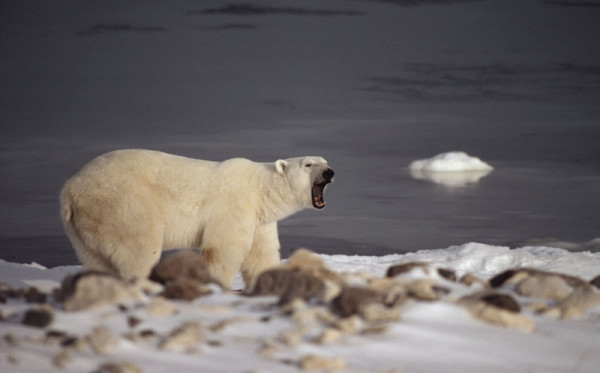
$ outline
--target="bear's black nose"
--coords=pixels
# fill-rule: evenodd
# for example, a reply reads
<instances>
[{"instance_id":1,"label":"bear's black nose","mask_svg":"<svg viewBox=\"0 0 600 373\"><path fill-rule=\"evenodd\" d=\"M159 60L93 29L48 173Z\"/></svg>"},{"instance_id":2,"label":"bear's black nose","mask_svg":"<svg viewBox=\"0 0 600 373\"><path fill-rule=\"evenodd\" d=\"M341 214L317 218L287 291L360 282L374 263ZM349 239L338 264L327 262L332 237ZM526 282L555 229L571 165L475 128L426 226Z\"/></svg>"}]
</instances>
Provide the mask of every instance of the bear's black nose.
<instances>
[{"instance_id":1,"label":"bear's black nose","mask_svg":"<svg viewBox=\"0 0 600 373\"><path fill-rule=\"evenodd\" d=\"M328 168L322 174L325 179L330 180L332 179L334 175L334 171L332 169Z\"/></svg>"}]
</instances>

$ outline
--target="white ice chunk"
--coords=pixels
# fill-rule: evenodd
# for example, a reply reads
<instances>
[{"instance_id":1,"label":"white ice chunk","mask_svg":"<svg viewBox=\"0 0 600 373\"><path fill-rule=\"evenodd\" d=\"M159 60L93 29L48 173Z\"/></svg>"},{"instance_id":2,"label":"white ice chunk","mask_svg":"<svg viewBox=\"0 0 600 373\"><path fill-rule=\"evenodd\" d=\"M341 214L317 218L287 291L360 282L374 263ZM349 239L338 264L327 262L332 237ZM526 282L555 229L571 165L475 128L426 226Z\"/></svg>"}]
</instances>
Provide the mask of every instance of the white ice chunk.
<instances>
[{"instance_id":1,"label":"white ice chunk","mask_svg":"<svg viewBox=\"0 0 600 373\"><path fill-rule=\"evenodd\" d=\"M409 167L412 177L422 180L425 180L451 187L460 187L470 183L476 183L492 171L493 167L476 157L470 156L464 152L457 151L439 154L429 159L418 160L411 163Z\"/></svg>"}]
</instances>

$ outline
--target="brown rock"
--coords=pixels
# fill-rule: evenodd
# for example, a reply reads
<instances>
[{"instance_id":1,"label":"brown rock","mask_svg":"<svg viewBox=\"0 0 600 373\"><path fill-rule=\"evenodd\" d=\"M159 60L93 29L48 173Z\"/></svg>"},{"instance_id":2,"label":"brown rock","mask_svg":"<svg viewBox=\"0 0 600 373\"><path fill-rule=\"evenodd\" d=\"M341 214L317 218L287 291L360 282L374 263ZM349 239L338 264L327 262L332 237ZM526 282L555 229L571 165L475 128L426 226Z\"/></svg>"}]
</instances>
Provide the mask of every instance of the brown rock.
<instances>
[{"instance_id":1,"label":"brown rock","mask_svg":"<svg viewBox=\"0 0 600 373\"><path fill-rule=\"evenodd\" d=\"M68 351L63 349L64 350L62 350L56 354L54 356L52 360L52 364L56 367L61 369L65 367L70 358Z\"/></svg>"},{"instance_id":2,"label":"brown rock","mask_svg":"<svg viewBox=\"0 0 600 373\"><path fill-rule=\"evenodd\" d=\"M490 285L488 281L483 280L476 276L470 273L467 273L461 277L459 281L461 283L467 286L480 285L484 287L489 287Z\"/></svg>"},{"instance_id":3,"label":"brown rock","mask_svg":"<svg viewBox=\"0 0 600 373\"><path fill-rule=\"evenodd\" d=\"M568 297L567 297L560 302L557 307L560 311L560 316L565 319L569 318L582 316L587 310L593 307L600 307L600 293L594 289L594 287L588 285L575 288Z\"/></svg>"},{"instance_id":4,"label":"brown rock","mask_svg":"<svg viewBox=\"0 0 600 373\"><path fill-rule=\"evenodd\" d=\"M394 277L399 275L405 273L409 272L416 268L428 268L429 264L425 262L409 262L407 263L397 264L389 267L386 274L386 277Z\"/></svg>"},{"instance_id":5,"label":"brown rock","mask_svg":"<svg viewBox=\"0 0 600 373\"><path fill-rule=\"evenodd\" d=\"M159 295L165 298L170 299L192 300L202 296L204 296L212 294L212 290L203 283L193 279L185 277L181 277L166 283L164 291Z\"/></svg>"},{"instance_id":6,"label":"brown rock","mask_svg":"<svg viewBox=\"0 0 600 373\"><path fill-rule=\"evenodd\" d=\"M545 274L533 274L517 283L515 287L515 291L522 296L555 300L559 300L568 296L572 289L561 276Z\"/></svg>"},{"instance_id":7,"label":"brown rock","mask_svg":"<svg viewBox=\"0 0 600 373\"><path fill-rule=\"evenodd\" d=\"M94 308L109 304L115 304L130 299L140 299L140 293L136 287L130 285L126 282L111 274L94 271L89 271L67 276L63 281L60 291L55 295L57 299L62 301L66 311L76 311Z\"/></svg>"},{"instance_id":8,"label":"brown rock","mask_svg":"<svg viewBox=\"0 0 600 373\"><path fill-rule=\"evenodd\" d=\"M381 295L375 291L369 288L348 286L343 288L340 294L332 301L332 305L335 311L343 317L350 316L356 314L361 315L366 310L368 305L380 303L381 299Z\"/></svg>"},{"instance_id":9,"label":"brown rock","mask_svg":"<svg viewBox=\"0 0 600 373\"><path fill-rule=\"evenodd\" d=\"M346 361L340 358L336 358L324 357L313 355L308 355L301 359L300 366L303 371L333 371L346 369L347 365Z\"/></svg>"},{"instance_id":10,"label":"brown rock","mask_svg":"<svg viewBox=\"0 0 600 373\"><path fill-rule=\"evenodd\" d=\"M590 281L590 284L594 286L599 289L600 289L600 274Z\"/></svg>"},{"instance_id":11,"label":"brown rock","mask_svg":"<svg viewBox=\"0 0 600 373\"><path fill-rule=\"evenodd\" d=\"M144 373L141 369L135 365L129 362L122 362L120 363L107 363L103 364L96 370L92 373Z\"/></svg>"},{"instance_id":12,"label":"brown rock","mask_svg":"<svg viewBox=\"0 0 600 373\"><path fill-rule=\"evenodd\" d=\"M577 277L560 273L558 273L530 268L521 268L519 269L513 269L505 271L493 277L489 282L492 287L499 287L508 284L514 284L519 282L528 277L537 276L560 276L566 284L572 287L586 285L585 281Z\"/></svg>"},{"instance_id":13,"label":"brown rock","mask_svg":"<svg viewBox=\"0 0 600 373\"><path fill-rule=\"evenodd\" d=\"M492 306L509 311L509 312L520 313L520 307L516 300L511 296L507 294L493 293L488 293L490 294L483 295L480 300Z\"/></svg>"},{"instance_id":14,"label":"brown rock","mask_svg":"<svg viewBox=\"0 0 600 373\"><path fill-rule=\"evenodd\" d=\"M172 332L169 336L164 339L160 345L160 348L165 349L170 349L183 348L188 347L196 343L201 342L204 338L204 334L202 330L201 324L198 322L186 322L178 328Z\"/></svg>"},{"instance_id":15,"label":"brown rock","mask_svg":"<svg viewBox=\"0 0 600 373\"><path fill-rule=\"evenodd\" d=\"M205 284L210 283L212 280L207 266L200 253L192 250L180 250L179 252L168 256L160 262L153 268L150 279L163 284L184 277Z\"/></svg>"},{"instance_id":16,"label":"brown rock","mask_svg":"<svg viewBox=\"0 0 600 373\"><path fill-rule=\"evenodd\" d=\"M86 338L86 340L89 344L92 349L95 353L103 355L108 353L114 349L120 340L105 327L103 326L96 326L92 331Z\"/></svg>"},{"instance_id":17,"label":"brown rock","mask_svg":"<svg viewBox=\"0 0 600 373\"><path fill-rule=\"evenodd\" d=\"M325 288L325 283L320 279L313 275L297 270L292 270L275 268L264 272L260 274L256 282L252 295L274 295L280 297L280 303L285 304L290 302L296 298L299 298L307 300L311 298L316 298L320 299L324 294Z\"/></svg>"},{"instance_id":18,"label":"brown rock","mask_svg":"<svg viewBox=\"0 0 600 373\"><path fill-rule=\"evenodd\" d=\"M507 295L495 293L490 291L485 291L467 296L459 300L458 304L464 307L470 312L472 316L482 321L512 329L516 329L528 332L531 332L534 328L534 324L532 320L513 310L518 307L513 304L514 300Z\"/></svg>"},{"instance_id":19,"label":"brown rock","mask_svg":"<svg viewBox=\"0 0 600 373\"><path fill-rule=\"evenodd\" d=\"M22 324L32 326L43 328L47 326L53 322L54 316L52 309L49 307L41 307L39 308L33 308L26 311Z\"/></svg>"},{"instance_id":20,"label":"brown rock","mask_svg":"<svg viewBox=\"0 0 600 373\"><path fill-rule=\"evenodd\" d=\"M145 308L146 312L152 315L157 316L170 316L176 313L177 309L175 305L171 302L162 297L158 296L151 299L148 303Z\"/></svg>"},{"instance_id":21,"label":"brown rock","mask_svg":"<svg viewBox=\"0 0 600 373\"><path fill-rule=\"evenodd\" d=\"M41 292L35 287L27 287L23 292L23 296L25 299L27 303L45 303L47 299L47 295L45 293Z\"/></svg>"}]
</instances>

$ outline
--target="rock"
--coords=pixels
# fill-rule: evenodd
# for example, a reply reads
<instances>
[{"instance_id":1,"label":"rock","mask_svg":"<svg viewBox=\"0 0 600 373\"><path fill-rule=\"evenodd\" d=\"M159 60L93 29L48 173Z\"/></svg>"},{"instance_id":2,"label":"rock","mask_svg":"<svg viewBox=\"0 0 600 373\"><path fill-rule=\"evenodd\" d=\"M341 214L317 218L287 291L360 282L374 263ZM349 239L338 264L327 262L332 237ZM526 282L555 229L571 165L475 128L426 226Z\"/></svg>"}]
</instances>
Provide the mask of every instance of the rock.
<instances>
[{"instance_id":1,"label":"rock","mask_svg":"<svg viewBox=\"0 0 600 373\"><path fill-rule=\"evenodd\" d=\"M324 292L319 298L325 301L330 301L339 294L343 282L340 276L337 272L329 270L320 256L309 250L305 249L299 249L284 263L276 268L283 269L294 270L314 276L318 278L324 282L325 286Z\"/></svg>"},{"instance_id":2,"label":"rock","mask_svg":"<svg viewBox=\"0 0 600 373\"><path fill-rule=\"evenodd\" d=\"M381 297L379 293L371 289L363 287L346 286L342 290L340 294L332 301L332 305L335 311L343 317L351 316L355 314L362 315L368 305L380 303Z\"/></svg>"},{"instance_id":3,"label":"rock","mask_svg":"<svg viewBox=\"0 0 600 373\"><path fill-rule=\"evenodd\" d=\"M493 277L489 280L489 284L493 287L496 288L502 286L507 281L515 275L519 271L511 269L503 272Z\"/></svg>"},{"instance_id":4,"label":"rock","mask_svg":"<svg viewBox=\"0 0 600 373\"><path fill-rule=\"evenodd\" d=\"M143 321L139 318L134 316L129 316L127 319L128 326L131 328L134 328L142 322Z\"/></svg>"},{"instance_id":5,"label":"rock","mask_svg":"<svg viewBox=\"0 0 600 373\"><path fill-rule=\"evenodd\" d=\"M360 311L360 314L363 319L368 322L387 321L396 321L401 319L401 312L399 307L388 307L380 303L374 303L365 305Z\"/></svg>"},{"instance_id":6,"label":"rock","mask_svg":"<svg viewBox=\"0 0 600 373\"><path fill-rule=\"evenodd\" d=\"M164 284L181 278L185 278L205 284L212 282L207 265L203 259L200 253L192 250L181 250L178 252L168 256L157 264L153 269L150 276L151 280Z\"/></svg>"},{"instance_id":7,"label":"rock","mask_svg":"<svg viewBox=\"0 0 600 373\"><path fill-rule=\"evenodd\" d=\"M442 268L435 267L430 264L425 262L416 261L414 262L410 262L398 264L389 267L387 271L386 276L391 278L396 277L403 274L411 272L415 269L420 269L423 273L428 275L436 273L442 278L448 281L456 282L457 278L456 274L453 270Z\"/></svg>"},{"instance_id":8,"label":"rock","mask_svg":"<svg viewBox=\"0 0 600 373\"><path fill-rule=\"evenodd\" d=\"M429 264L425 262L421 262L415 261L417 262L412 262L397 264L389 267L386 273L386 277L395 277L401 274L407 273L412 271L413 269L418 268L425 270L429 267Z\"/></svg>"},{"instance_id":9,"label":"rock","mask_svg":"<svg viewBox=\"0 0 600 373\"><path fill-rule=\"evenodd\" d=\"M168 299L176 299L189 301L199 297L212 294L212 290L203 283L187 277L181 277L166 283L164 291L159 295Z\"/></svg>"},{"instance_id":10,"label":"rock","mask_svg":"<svg viewBox=\"0 0 600 373\"><path fill-rule=\"evenodd\" d=\"M311 326L301 326L299 327L282 331L279 336L280 341L287 346L294 347L298 345L311 330Z\"/></svg>"},{"instance_id":11,"label":"rock","mask_svg":"<svg viewBox=\"0 0 600 373\"><path fill-rule=\"evenodd\" d=\"M490 293L480 297L480 300L492 306L509 311L509 312L520 313L520 307L516 300L511 296L506 294L494 293Z\"/></svg>"},{"instance_id":12,"label":"rock","mask_svg":"<svg viewBox=\"0 0 600 373\"><path fill-rule=\"evenodd\" d=\"M220 332L224 329L231 325L239 323L247 323L254 322L255 320L251 318L245 317L234 317L232 318L226 319L215 323L210 326L209 330L213 332Z\"/></svg>"},{"instance_id":13,"label":"rock","mask_svg":"<svg viewBox=\"0 0 600 373\"><path fill-rule=\"evenodd\" d=\"M321 299L325 291L325 283L320 279L313 275L301 271L297 269L287 269L275 268L264 272L260 274L256 282L252 295L274 295L280 297L280 303L285 304L290 302L296 298L299 298L307 300L313 298Z\"/></svg>"},{"instance_id":14,"label":"rock","mask_svg":"<svg viewBox=\"0 0 600 373\"><path fill-rule=\"evenodd\" d=\"M23 296L25 299L27 303L45 303L47 299L47 295L46 294L41 292L35 287L27 287L23 292Z\"/></svg>"},{"instance_id":15,"label":"rock","mask_svg":"<svg viewBox=\"0 0 600 373\"><path fill-rule=\"evenodd\" d=\"M287 263L283 264L282 267L290 269L322 269L326 268L325 262L317 255L313 252L307 249L302 248L295 251L288 259Z\"/></svg>"},{"instance_id":16,"label":"rock","mask_svg":"<svg viewBox=\"0 0 600 373\"><path fill-rule=\"evenodd\" d=\"M342 334L342 333L339 329L331 328L326 328L315 340L315 342L319 344L330 344L337 341L341 338Z\"/></svg>"},{"instance_id":17,"label":"rock","mask_svg":"<svg viewBox=\"0 0 600 373\"><path fill-rule=\"evenodd\" d=\"M144 373L141 369L135 365L129 362L114 363L110 362L112 363L107 363L103 364L96 370L91 373Z\"/></svg>"},{"instance_id":18,"label":"rock","mask_svg":"<svg viewBox=\"0 0 600 373\"><path fill-rule=\"evenodd\" d=\"M480 286L485 288L490 286L488 281L486 281L470 273L467 273L461 277L459 281L460 283L465 285L468 286L480 285Z\"/></svg>"},{"instance_id":19,"label":"rock","mask_svg":"<svg viewBox=\"0 0 600 373\"><path fill-rule=\"evenodd\" d=\"M515 287L515 291L522 296L555 300L559 300L565 298L572 290L561 276L544 274L534 274L536 275L531 275L517 283Z\"/></svg>"},{"instance_id":20,"label":"rock","mask_svg":"<svg viewBox=\"0 0 600 373\"><path fill-rule=\"evenodd\" d=\"M599 289L600 289L600 274L590 281L590 284L594 286Z\"/></svg>"},{"instance_id":21,"label":"rock","mask_svg":"<svg viewBox=\"0 0 600 373\"><path fill-rule=\"evenodd\" d=\"M26 311L22 324L32 326L43 328L51 324L54 318L54 314L51 307L42 307L37 308L33 308Z\"/></svg>"},{"instance_id":22,"label":"rock","mask_svg":"<svg viewBox=\"0 0 600 373\"><path fill-rule=\"evenodd\" d=\"M558 276L569 286L573 287L580 286L585 286L587 283L583 280L577 277L564 274L546 271L530 268L522 268L518 269L513 269L505 271L495 276L489 281L491 286L497 288L505 285L506 284L516 284L528 277Z\"/></svg>"},{"instance_id":23,"label":"rock","mask_svg":"<svg viewBox=\"0 0 600 373\"><path fill-rule=\"evenodd\" d=\"M156 316L169 316L173 315L177 313L177 309L175 305L171 302L164 298L159 296L153 298L146 304L145 309L147 313Z\"/></svg>"},{"instance_id":24,"label":"rock","mask_svg":"<svg viewBox=\"0 0 600 373\"><path fill-rule=\"evenodd\" d=\"M442 286L438 285L438 283L435 279L427 278L412 281L405 284L405 287L409 297L419 300L427 301L431 301L438 300L441 294L446 294L450 292L450 290Z\"/></svg>"},{"instance_id":25,"label":"rock","mask_svg":"<svg viewBox=\"0 0 600 373\"><path fill-rule=\"evenodd\" d=\"M303 371L333 371L346 369L347 365L346 361L340 358L332 358L324 357L313 355L308 355L301 359L300 366Z\"/></svg>"},{"instance_id":26,"label":"rock","mask_svg":"<svg viewBox=\"0 0 600 373\"><path fill-rule=\"evenodd\" d=\"M345 317L340 319L336 322L334 324L335 327L344 333L349 334L353 334L358 332L364 323L358 315L351 315L353 316Z\"/></svg>"},{"instance_id":27,"label":"rock","mask_svg":"<svg viewBox=\"0 0 600 373\"><path fill-rule=\"evenodd\" d=\"M67 276L64 280L60 291L55 295L59 301L63 301L63 307L68 311L77 311L95 308L105 305L114 304L131 299L140 299L140 293L137 288L111 274L94 271L89 271Z\"/></svg>"},{"instance_id":28,"label":"rock","mask_svg":"<svg viewBox=\"0 0 600 373\"><path fill-rule=\"evenodd\" d=\"M564 319L581 316L589 309L593 307L600 307L600 293L594 289L594 287L588 285L579 287L573 290L571 294L556 305L560 312L560 317Z\"/></svg>"},{"instance_id":29,"label":"rock","mask_svg":"<svg viewBox=\"0 0 600 373\"><path fill-rule=\"evenodd\" d=\"M533 321L514 310L520 308L514 299L508 295L486 291L482 292L467 296L459 300L458 304L464 307L470 312L473 317L485 322L513 329L521 330L527 332L533 331L534 327Z\"/></svg>"},{"instance_id":30,"label":"rock","mask_svg":"<svg viewBox=\"0 0 600 373\"><path fill-rule=\"evenodd\" d=\"M440 276L445 279L452 282L456 282L457 280L457 278L456 273L452 270L444 268L437 268L437 271Z\"/></svg>"},{"instance_id":31,"label":"rock","mask_svg":"<svg viewBox=\"0 0 600 373\"><path fill-rule=\"evenodd\" d=\"M280 350L275 342L271 340L266 340L259 350L258 353L260 357L271 359L269 358L273 358L275 354L279 352Z\"/></svg>"},{"instance_id":32,"label":"rock","mask_svg":"<svg viewBox=\"0 0 600 373\"><path fill-rule=\"evenodd\" d=\"M196 343L201 342L204 338L204 334L202 330L201 324L198 322L186 322L178 328L172 332L169 336L164 339L160 345L160 348L165 349L172 349L183 348L188 347Z\"/></svg>"},{"instance_id":33,"label":"rock","mask_svg":"<svg viewBox=\"0 0 600 373\"><path fill-rule=\"evenodd\" d=\"M108 353L114 349L117 345L119 343L119 339L109 331L106 327L102 326L98 326L93 328L90 334L86 338L86 340L92 349L96 354L104 355Z\"/></svg>"},{"instance_id":34,"label":"rock","mask_svg":"<svg viewBox=\"0 0 600 373\"><path fill-rule=\"evenodd\" d=\"M64 350L62 350L53 356L52 363L56 368L63 369L66 365L70 359L70 357L68 351L63 349Z\"/></svg>"},{"instance_id":35,"label":"rock","mask_svg":"<svg viewBox=\"0 0 600 373\"><path fill-rule=\"evenodd\" d=\"M405 285L405 282L401 282L393 278L373 278L368 281L368 287L381 295L383 304L390 307L398 306L404 303L408 296L408 291Z\"/></svg>"}]
</instances>

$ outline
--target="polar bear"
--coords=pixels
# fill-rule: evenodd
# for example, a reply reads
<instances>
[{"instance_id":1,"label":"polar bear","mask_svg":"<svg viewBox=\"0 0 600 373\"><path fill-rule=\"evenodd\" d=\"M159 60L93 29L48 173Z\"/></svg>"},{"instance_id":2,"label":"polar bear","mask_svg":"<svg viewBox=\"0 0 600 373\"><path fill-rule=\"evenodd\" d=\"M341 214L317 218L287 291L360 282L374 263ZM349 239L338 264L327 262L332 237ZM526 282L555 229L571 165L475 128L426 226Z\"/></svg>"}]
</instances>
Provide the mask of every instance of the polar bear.
<instances>
[{"instance_id":1,"label":"polar bear","mask_svg":"<svg viewBox=\"0 0 600 373\"><path fill-rule=\"evenodd\" d=\"M217 162L193 159L151 150L128 149L109 152L94 159L66 182L61 193L61 215L65 230L80 260L87 268L115 273L126 279L147 277L164 250L179 248L199 248L212 276L226 287L230 288L237 272L241 270L246 287L251 288L260 272L280 263L277 222L304 208L322 209L325 205L323 197L326 186L333 181L334 173L324 158L308 156L276 161L272 163L259 163L240 158Z\"/></svg>"}]
</instances>

